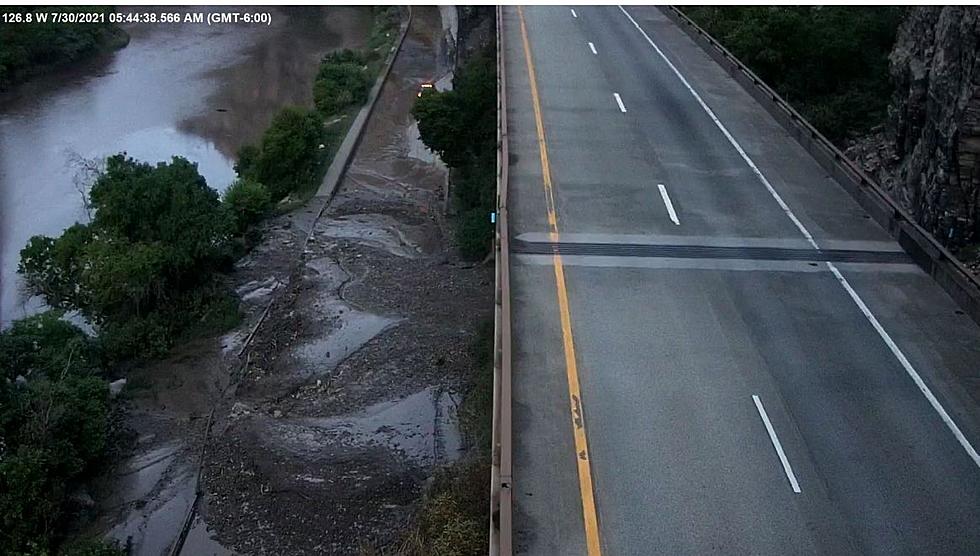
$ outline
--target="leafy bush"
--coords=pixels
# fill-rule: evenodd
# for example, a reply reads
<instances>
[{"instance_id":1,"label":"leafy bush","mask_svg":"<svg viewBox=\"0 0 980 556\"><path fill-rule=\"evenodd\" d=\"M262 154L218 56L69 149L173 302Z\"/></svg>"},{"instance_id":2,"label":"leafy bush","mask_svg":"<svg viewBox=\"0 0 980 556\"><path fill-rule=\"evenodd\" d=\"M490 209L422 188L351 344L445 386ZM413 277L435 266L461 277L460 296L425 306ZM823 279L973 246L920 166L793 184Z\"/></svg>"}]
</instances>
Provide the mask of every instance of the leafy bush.
<instances>
[{"instance_id":1,"label":"leafy bush","mask_svg":"<svg viewBox=\"0 0 980 556\"><path fill-rule=\"evenodd\" d=\"M360 53L347 49L326 55L323 59L314 82L314 103L323 116L327 117L335 115L347 107L363 104L367 99L371 81L365 57Z\"/></svg>"},{"instance_id":2,"label":"leafy bush","mask_svg":"<svg viewBox=\"0 0 980 556\"><path fill-rule=\"evenodd\" d=\"M831 140L839 142L850 135L864 132L884 120L891 91L888 70L888 56L893 45L898 26L904 17L905 9L898 7L802 6L754 6L748 7L713 6L684 8L687 14L716 38L792 104Z\"/></svg>"},{"instance_id":3,"label":"leafy bush","mask_svg":"<svg viewBox=\"0 0 980 556\"><path fill-rule=\"evenodd\" d=\"M273 201L279 201L291 193L312 187L316 178L319 161L318 153L323 134L321 117L315 112L291 107L283 110L275 116L272 123L265 133L258 147L248 146L240 150L236 169L240 178L261 183L267 187Z\"/></svg>"},{"instance_id":4,"label":"leafy bush","mask_svg":"<svg viewBox=\"0 0 980 556\"><path fill-rule=\"evenodd\" d=\"M85 376L100 373L103 366L101 347L77 327L61 319L61 313L57 311L47 311L14 322L8 329L0 333L0 370L6 373L4 377L13 380L18 375L28 377L39 373L45 376L54 376L66 373L75 376Z\"/></svg>"},{"instance_id":5,"label":"leafy bush","mask_svg":"<svg viewBox=\"0 0 980 556\"><path fill-rule=\"evenodd\" d=\"M118 154L108 159L105 173L97 179L91 190L91 201L96 212L91 223L74 225L57 238L35 236L21 252L20 270L31 293L44 296L49 305L66 310L78 310L105 335L112 358L158 355L172 344L175 334L188 323L195 308L182 304L189 292L212 285L214 273L226 264L229 256L228 238L234 229L231 214L222 206L217 193L208 187L195 165L180 157L152 166Z\"/></svg>"},{"instance_id":6,"label":"leafy bush","mask_svg":"<svg viewBox=\"0 0 980 556\"><path fill-rule=\"evenodd\" d=\"M234 215L235 227L239 234L243 234L268 214L272 207L272 198L267 188L261 183L247 179L238 179L228 187L224 194L224 201Z\"/></svg>"},{"instance_id":7,"label":"leafy bush","mask_svg":"<svg viewBox=\"0 0 980 556\"><path fill-rule=\"evenodd\" d=\"M459 214L457 218L457 241L460 254L465 260L478 260L485 256L489 249L493 238L493 227L490 221L489 210L478 207Z\"/></svg>"},{"instance_id":8,"label":"leafy bush","mask_svg":"<svg viewBox=\"0 0 980 556\"><path fill-rule=\"evenodd\" d=\"M482 258L492 246L493 228L489 215L495 208L496 122L496 65L489 50L470 59L455 76L453 90L444 92L432 91L424 93L417 101L411 112L418 121L421 140L453 170L453 192L456 207L460 213L457 219L457 241L462 257L473 260Z\"/></svg>"},{"instance_id":9,"label":"leafy bush","mask_svg":"<svg viewBox=\"0 0 980 556\"><path fill-rule=\"evenodd\" d=\"M14 323L11 328L0 333L0 553L9 554L25 553L45 554L57 543L59 527L68 510L67 495L80 478L93 471L105 452L109 400L107 384L101 377L100 356L98 346L78 328L59 319L59 313L49 311Z\"/></svg>"},{"instance_id":10,"label":"leafy bush","mask_svg":"<svg viewBox=\"0 0 980 556\"><path fill-rule=\"evenodd\" d=\"M398 29L401 16L401 8L398 6L373 6L372 10L374 18L374 24L371 34L368 39L369 56L373 59L382 58L384 51L394 40L394 36Z\"/></svg>"}]
</instances>

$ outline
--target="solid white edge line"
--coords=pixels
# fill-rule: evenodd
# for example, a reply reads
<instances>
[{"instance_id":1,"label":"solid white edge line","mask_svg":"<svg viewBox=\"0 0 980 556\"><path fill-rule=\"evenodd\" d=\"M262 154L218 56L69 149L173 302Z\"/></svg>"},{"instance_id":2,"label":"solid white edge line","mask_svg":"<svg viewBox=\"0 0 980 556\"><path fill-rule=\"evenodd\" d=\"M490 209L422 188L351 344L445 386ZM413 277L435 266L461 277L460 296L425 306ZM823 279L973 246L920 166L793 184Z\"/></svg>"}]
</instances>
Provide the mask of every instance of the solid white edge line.
<instances>
[{"instance_id":1,"label":"solid white edge line","mask_svg":"<svg viewBox=\"0 0 980 556\"><path fill-rule=\"evenodd\" d=\"M589 47L594 55L597 55L597 51L593 43L592 42L588 42Z\"/></svg>"},{"instance_id":2,"label":"solid white edge line","mask_svg":"<svg viewBox=\"0 0 980 556\"><path fill-rule=\"evenodd\" d=\"M862 299L832 262L826 262L826 265L873 327L925 397L947 426L975 464L980 468L980 455L973 446L927 385L907 358Z\"/></svg>"},{"instance_id":3,"label":"solid white edge line","mask_svg":"<svg viewBox=\"0 0 980 556\"><path fill-rule=\"evenodd\" d=\"M615 99L621 112L626 114L627 110L619 94L617 93L613 93Z\"/></svg>"},{"instance_id":4,"label":"solid white edge line","mask_svg":"<svg viewBox=\"0 0 980 556\"><path fill-rule=\"evenodd\" d=\"M801 493L801 489L791 466L786 456L769 418L758 395L753 395L752 397L772 443L775 449L792 488L795 493Z\"/></svg>"},{"instance_id":5,"label":"solid white edge line","mask_svg":"<svg viewBox=\"0 0 980 556\"><path fill-rule=\"evenodd\" d=\"M570 9L571 14L574 18L578 18L578 15L574 9Z\"/></svg>"},{"instance_id":6,"label":"solid white edge line","mask_svg":"<svg viewBox=\"0 0 980 556\"><path fill-rule=\"evenodd\" d=\"M663 201L667 209L670 218L675 225L680 225L680 223L672 203L668 195L665 185L661 183L658 183L658 187Z\"/></svg>"},{"instance_id":7,"label":"solid white edge line","mask_svg":"<svg viewBox=\"0 0 980 556\"><path fill-rule=\"evenodd\" d=\"M913 381L967 453L977 467L980 467L980 455L923 380L916 370L854 289L833 263L825 262L827 266L885 343ZM781 208L815 250L819 248L818 244L740 145L676 67L666 56L621 4L618 7L665 62L736 150Z\"/></svg>"}]
</instances>

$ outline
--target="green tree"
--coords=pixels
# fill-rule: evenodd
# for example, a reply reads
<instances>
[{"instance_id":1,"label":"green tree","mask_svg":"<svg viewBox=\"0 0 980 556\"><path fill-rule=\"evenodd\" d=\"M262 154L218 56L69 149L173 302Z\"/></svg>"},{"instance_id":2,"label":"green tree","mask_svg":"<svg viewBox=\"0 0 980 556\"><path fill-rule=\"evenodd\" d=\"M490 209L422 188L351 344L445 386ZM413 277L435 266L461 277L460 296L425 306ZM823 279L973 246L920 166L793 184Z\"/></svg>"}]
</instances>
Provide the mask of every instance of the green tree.
<instances>
[{"instance_id":1,"label":"green tree","mask_svg":"<svg viewBox=\"0 0 980 556\"><path fill-rule=\"evenodd\" d=\"M495 209L496 126L496 66L491 52L487 51L475 56L461 67L454 80L454 90L444 92L434 91L423 93L411 111L418 122L420 135L424 143L442 159L452 170L454 202L459 213L456 223L456 239L462 256L467 259L478 259L488 253L494 232L489 213Z\"/></svg>"},{"instance_id":2,"label":"green tree","mask_svg":"<svg viewBox=\"0 0 980 556\"><path fill-rule=\"evenodd\" d=\"M432 91L422 94L411 111L419 123L419 131L423 142L449 166L455 168L474 163L474 159L494 159L496 150L496 67L494 59L489 52L483 52L470 60L461 68L455 77L453 90L444 92Z\"/></svg>"},{"instance_id":3,"label":"green tree","mask_svg":"<svg viewBox=\"0 0 980 556\"><path fill-rule=\"evenodd\" d=\"M686 13L715 37L764 80L781 94L830 139L839 142L851 135L864 132L884 120L891 91L888 69L888 59L898 27L904 17L905 9L900 7L816 6L753 6L747 7L712 6L684 8Z\"/></svg>"},{"instance_id":4,"label":"green tree","mask_svg":"<svg viewBox=\"0 0 980 556\"><path fill-rule=\"evenodd\" d=\"M261 183L248 179L238 179L224 192L224 201L234 216L237 232L243 234L268 214L272 207L272 198L267 188Z\"/></svg>"},{"instance_id":5,"label":"green tree","mask_svg":"<svg viewBox=\"0 0 980 556\"><path fill-rule=\"evenodd\" d=\"M101 372L103 361L100 345L76 326L63 320L61 312L50 310L16 321L6 330L0 334L0 370L6 375L0 375L0 379L14 380L18 376L30 377L40 374L47 377L55 377L67 374L74 376L90 376Z\"/></svg>"},{"instance_id":6,"label":"green tree","mask_svg":"<svg viewBox=\"0 0 980 556\"><path fill-rule=\"evenodd\" d=\"M0 23L0 90L26 78L32 73L48 66L73 62L104 48L124 45L128 38L119 28L107 22L99 23L75 24L56 22L50 19L43 23ZM9 14L33 15L37 11L44 11L44 7L12 6L4 9ZM109 13L112 9L105 7L76 7L62 7L60 11Z\"/></svg>"},{"instance_id":7,"label":"green tree","mask_svg":"<svg viewBox=\"0 0 980 556\"><path fill-rule=\"evenodd\" d=\"M173 157L170 163L160 163L155 166L116 154L108 159L105 174L96 181L90 192L90 199L95 211L94 227L135 244L164 244L168 263L183 271L193 266L200 271L200 264L214 259L222 249L221 242L232 228L230 219L223 214L218 193L209 187L197 169L197 165L181 157Z\"/></svg>"},{"instance_id":8,"label":"green tree","mask_svg":"<svg viewBox=\"0 0 980 556\"><path fill-rule=\"evenodd\" d=\"M106 446L109 403L108 389L98 362L100 358L98 346L77 327L61 320L57 312L46 312L14 323L11 328L0 333L0 554L44 554L51 550L58 540L61 523L66 513L66 496L81 477L92 471L103 456Z\"/></svg>"},{"instance_id":9,"label":"green tree","mask_svg":"<svg viewBox=\"0 0 980 556\"><path fill-rule=\"evenodd\" d=\"M234 230L233 217L191 162L179 157L153 166L119 155L109 158L105 172L93 185L90 198L96 214L89 225L76 224L58 238L35 236L21 252L20 270L31 293L43 295L49 304L60 309L81 311L101 332L111 331L103 341L108 354L116 359L133 355L158 355L158 348L169 345L175 334L193 319L198 307L183 304L188 292L212 286L215 273L227 263L230 252L228 241ZM141 343L155 350L146 354L135 352Z\"/></svg>"},{"instance_id":10,"label":"green tree","mask_svg":"<svg viewBox=\"0 0 980 556\"><path fill-rule=\"evenodd\" d=\"M318 151L323 135L322 121L316 111L308 111L291 107L283 110L275 116L272 123L264 134L259 147L251 147L241 150L236 168L240 177L264 184L268 189L274 201L279 201L294 191L311 186L315 177L318 164Z\"/></svg>"}]
</instances>

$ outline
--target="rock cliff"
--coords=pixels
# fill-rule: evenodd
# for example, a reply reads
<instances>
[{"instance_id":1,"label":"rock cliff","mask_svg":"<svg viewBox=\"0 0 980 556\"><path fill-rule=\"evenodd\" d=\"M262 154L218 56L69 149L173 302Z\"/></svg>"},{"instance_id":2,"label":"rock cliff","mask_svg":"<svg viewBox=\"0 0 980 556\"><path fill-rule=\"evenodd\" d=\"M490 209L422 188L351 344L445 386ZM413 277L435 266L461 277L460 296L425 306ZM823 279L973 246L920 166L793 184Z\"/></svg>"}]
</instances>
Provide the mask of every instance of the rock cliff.
<instances>
[{"instance_id":1,"label":"rock cliff","mask_svg":"<svg viewBox=\"0 0 980 556\"><path fill-rule=\"evenodd\" d=\"M980 151L980 7L937 6L912 8L899 30L890 59L890 72L896 87L886 127L886 141L892 144L880 151L888 154L881 164L892 169L891 193L911 210L920 223L944 243L955 248L980 241L980 216L977 211L980 198L980 169L977 164Z\"/></svg>"}]
</instances>

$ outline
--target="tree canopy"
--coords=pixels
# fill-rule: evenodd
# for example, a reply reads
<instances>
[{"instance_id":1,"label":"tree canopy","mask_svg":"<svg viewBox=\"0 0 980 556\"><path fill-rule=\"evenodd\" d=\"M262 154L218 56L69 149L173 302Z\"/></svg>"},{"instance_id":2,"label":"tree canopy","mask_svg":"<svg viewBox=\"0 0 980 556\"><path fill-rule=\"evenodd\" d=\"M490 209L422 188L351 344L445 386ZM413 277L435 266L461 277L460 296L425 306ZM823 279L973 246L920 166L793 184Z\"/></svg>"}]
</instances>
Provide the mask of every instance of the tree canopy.
<instances>
[{"instance_id":1,"label":"tree canopy","mask_svg":"<svg viewBox=\"0 0 980 556\"><path fill-rule=\"evenodd\" d=\"M496 138L496 65L491 51L483 51L467 61L456 73L451 91L427 91L417 100L412 112L418 123L421 140L453 170L453 195L458 212L456 239L462 255L470 260L483 257L490 247L493 230L489 213L494 210L495 196Z\"/></svg>"},{"instance_id":2,"label":"tree canopy","mask_svg":"<svg viewBox=\"0 0 980 556\"><path fill-rule=\"evenodd\" d=\"M888 69L888 58L905 11L902 7L812 6L708 6L685 8L685 12L783 96L831 140L840 141L850 134L863 132L884 120L891 91Z\"/></svg>"},{"instance_id":3,"label":"tree canopy","mask_svg":"<svg viewBox=\"0 0 980 556\"><path fill-rule=\"evenodd\" d=\"M75 24L56 22L50 20L43 23L0 23L0 91L42 67L76 61L102 47L125 44L125 34L111 23L97 23ZM60 11L108 13L111 9L107 7L90 6L86 7L61 7ZM42 6L36 7L13 6L5 8L5 12L25 14L48 9Z\"/></svg>"},{"instance_id":4,"label":"tree canopy","mask_svg":"<svg viewBox=\"0 0 980 556\"><path fill-rule=\"evenodd\" d=\"M91 204L95 211L91 223L71 226L58 238L34 236L22 251L19 269L30 292L43 296L50 305L61 309L80 312L104 332L124 328L137 336L126 340L123 345L134 346L145 340L149 347L166 347L172 334L185 318L159 318L161 314L176 316L188 308L183 306L189 292L208 284L229 255L228 239L234 230L233 217L197 170L196 165L180 157L154 166L120 155L108 158L106 170L91 187Z\"/></svg>"},{"instance_id":5,"label":"tree canopy","mask_svg":"<svg viewBox=\"0 0 980 556\"><path fill-rule=\"evenodd\" d=\"M0 332L0 554L46 554L60 535L59 527L68 509L67 497L75 482L93 469L105 451L107 439L109 397L106 383L102 376L102 358L97 344L77 327L60 319L60 312L48 311L16 322L7 330Z\"/></svg>"}]
</instances>

